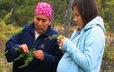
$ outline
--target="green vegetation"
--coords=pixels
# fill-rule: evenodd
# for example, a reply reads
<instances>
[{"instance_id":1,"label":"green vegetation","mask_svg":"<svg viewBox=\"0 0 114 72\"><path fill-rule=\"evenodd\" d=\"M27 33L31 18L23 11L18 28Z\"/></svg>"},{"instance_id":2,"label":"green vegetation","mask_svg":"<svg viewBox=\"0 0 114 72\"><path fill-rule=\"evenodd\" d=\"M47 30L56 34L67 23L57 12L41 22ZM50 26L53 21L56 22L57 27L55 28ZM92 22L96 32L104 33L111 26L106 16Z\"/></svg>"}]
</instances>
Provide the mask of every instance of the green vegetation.
<instances>
[{"instance_id":1,"label":"green vegetation","mask_svg":"<svg viewBox=\"0 0 114 72\"><path fill-rule=\"evenodd\" d=\"M1 55L4 51L5 47L5 42L13 35L19 32L21 32L22 28L25 24L33 22L34 11L34 7L37 2L42 0L0 0L0 33L0 65L0 72L13 72L11 71L12 67L12 63L8 63L3 55ZM61 32L65 32L68 36L70 36L72 32L68 31L72 29L72 25L76 25L75 24L71 18L72 18L71 10L72 0L43 0L45 1L51 3L53 6L54 11L53 15L53 21L52 23L60 26L64 26L65 30ZM98 7L100 11L100 13L104 20L106 29L109 32L113 34L114 32L114 0L96 0ZM111 45L107 43L105 50L105 51L102 64L102 71L105 72L112 72L114 71L112 67L113 65L114 67L114 34L113 36L113 40L109 42L112 42L112 45ZM30 54L25 54L20 55L20 57L14 60L18 60L20 58L24 57L24 55L28 58L26 59L25 63L25 66L32 60L32 51L30 51ZM49 37L49 39L56 38L59 36L51 36L53 37ZM30 61L29 60L30 58Z\"/></svg>"},{"instance_id":2,"label":"green vegetation","mask_svg":"<svg viewBox=\"0 0 114 72\"><path fill-rule=\"evenodd\" d=\"M56 38L56 40L59 36L60 39L64 37L65 36L59 35L53 35L46 38L47 39L52 40L50 39Z\"/></svg>"},{"instance_id":3,"label":"green vegetation","mask_svg":"<svg viewBox=\"0 0 114 72\"><path fill-rule=\"evenodd\" d=\"M3 18L0 18L0 32L1 30L0 35L0 72L12 72L12 63L8 63L5 58L4 55L4 50L5 42L14 34L18 32L20 32L21 29L23 29L17 26L13 26L12 24L6 22L10 19L11 15L12 17L12 13L13 9L12 8L11 12L7 13Z\"/></svg>"},{"instance_id":4,"label":"green vegetation","mask_svg":"<svg viewBox=\"0 0 114 72\"><path fill-rule=\"evenodd\" d=\"M104 56L104 60L105 59L109 61L109 64L114 64L114 47L109 46L111 45L106 45Z\"/></svg>"},{"instance_id":5,"label":"green vegetation","mask_svg":"<svg viewBox=\"0 0 114 72\"><path fill-rule=\"evenodd\" d=\"M31 50L27 53L25 53L21 50L20 49L19 47L17 50L17 51L21 52L18 58L14 59L14 61L16 61L22 58L24 58L25 63L21 66L18 68L22 68L28 66L29 63L33 60L34 56L33 55L33 51L36 49Z\"/></svg>"}]
</instances>

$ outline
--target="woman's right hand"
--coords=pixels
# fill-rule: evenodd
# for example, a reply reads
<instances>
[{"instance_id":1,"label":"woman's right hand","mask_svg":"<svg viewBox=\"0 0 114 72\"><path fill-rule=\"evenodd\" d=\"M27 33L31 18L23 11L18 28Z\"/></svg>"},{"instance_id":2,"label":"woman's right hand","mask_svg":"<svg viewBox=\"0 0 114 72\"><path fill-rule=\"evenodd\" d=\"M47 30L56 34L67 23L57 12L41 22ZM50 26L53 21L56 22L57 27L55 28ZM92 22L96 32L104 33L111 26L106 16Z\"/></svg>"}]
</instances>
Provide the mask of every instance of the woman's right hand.
<instances>
[{"instance_id":1,"label":"woman's right hand","mask_svg":"<svg viewBox=\"0 0 114 72\"><path fill-rule=\"evenodd\" d=\"M18 47L20 48L24 51L22 52L28 53L29 51L28 46L25 44L23 44Z\"/></svg>"}]
</instances>

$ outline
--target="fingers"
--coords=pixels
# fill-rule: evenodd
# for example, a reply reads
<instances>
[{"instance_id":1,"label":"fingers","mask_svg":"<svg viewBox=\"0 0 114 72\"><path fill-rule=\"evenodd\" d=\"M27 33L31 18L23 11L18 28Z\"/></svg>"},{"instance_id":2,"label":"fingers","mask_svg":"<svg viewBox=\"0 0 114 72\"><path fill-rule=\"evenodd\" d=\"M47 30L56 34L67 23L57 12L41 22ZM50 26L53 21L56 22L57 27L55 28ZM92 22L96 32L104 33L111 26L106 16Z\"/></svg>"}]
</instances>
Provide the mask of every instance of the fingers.
<instances>
[{"instance_id":1,"label":"fingers","mask_svg":"<svg viewBox=\"0 0 114 72\"><path fill-rule=\"evenodd\" d=\"M41 50L38 50L34 51L34 57L37 57L35 58L42 60L40 61L44 60L44 52Z\"/></svg>"},{"instance_id":2,"label":"fingers","mask_svg":"<svg viewBox=\"0 0 114 72\"><path fill-rule=\"evenodd\" d=\"M62 49L63 44L60 44L59 42L59 49Z\"/></svg>"},{"instance_id":3,"label":"fingers","mask_svg":"<svg viewBox=\"0 0 114 72\"><path fill-rule=\"evenodd\" d=\"M57 39L57 41L59 45L59 49L62 49L62 43L60 39Z\"/></svg>"},{"instance_id":4,"label":"fingers","mask_svg":"<svg viewBox=\"0 0 114 72\"><path fill-rule=\"evenodd\" d=\"M59 45L59 49L63 49L62 48L65 38L64 36L60 35L57 39L57 41Z\"/></svg>"},{"instance_id":5,"label":"fingers","mask_svg":"<svg viewBox=\"0 0 114 72\"><path fill-rule=\"evenodd\" d=\"M29 51L28 46L25 44L23 44L19 46L23 51L23 52L28 53Z\"/></svg>"}]
</instances>

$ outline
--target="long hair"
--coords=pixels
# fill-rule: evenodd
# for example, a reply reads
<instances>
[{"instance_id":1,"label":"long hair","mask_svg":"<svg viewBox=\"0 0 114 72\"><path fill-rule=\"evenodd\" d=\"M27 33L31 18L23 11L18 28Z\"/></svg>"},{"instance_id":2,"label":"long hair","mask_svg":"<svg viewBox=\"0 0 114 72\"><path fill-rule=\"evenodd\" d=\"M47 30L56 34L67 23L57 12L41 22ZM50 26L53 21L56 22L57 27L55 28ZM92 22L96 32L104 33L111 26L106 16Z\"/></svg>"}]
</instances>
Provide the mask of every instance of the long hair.
<instances>
[{"instance_id":1,"label":"long hair","mask_svg":"<svg viewBox=\"0 0 114 72\"><path fill-rule=\"evenodd\" d=\"M74 7L77 7L79 12L81 16L83 21L84 21L84 26L90 21L94 18L99 15L98 9L96 4L95 0L75 0L72 6L72 11Z\"/></svg>"}]
</instances>

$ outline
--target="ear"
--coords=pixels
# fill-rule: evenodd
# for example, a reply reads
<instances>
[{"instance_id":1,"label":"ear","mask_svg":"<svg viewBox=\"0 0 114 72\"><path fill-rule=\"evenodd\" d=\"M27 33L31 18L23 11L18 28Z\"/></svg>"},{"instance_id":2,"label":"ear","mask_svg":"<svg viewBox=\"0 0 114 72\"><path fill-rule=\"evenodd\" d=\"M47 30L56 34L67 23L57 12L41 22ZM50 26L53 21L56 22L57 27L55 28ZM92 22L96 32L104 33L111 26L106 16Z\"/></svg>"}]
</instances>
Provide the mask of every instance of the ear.
<instances>
[{"instance_id":1,"label":"ear","mask_svg":"<svg viewBox=\"0 0 114 72\"><path fill-rule=\"evenodd\" d=\"M51 19L49 22L49 25L51 25Z\"/></svg>"}]
</instances>

